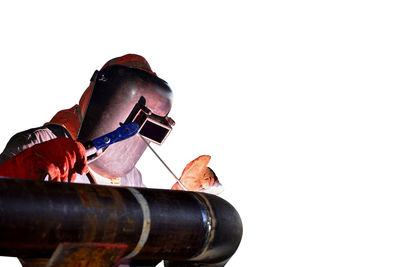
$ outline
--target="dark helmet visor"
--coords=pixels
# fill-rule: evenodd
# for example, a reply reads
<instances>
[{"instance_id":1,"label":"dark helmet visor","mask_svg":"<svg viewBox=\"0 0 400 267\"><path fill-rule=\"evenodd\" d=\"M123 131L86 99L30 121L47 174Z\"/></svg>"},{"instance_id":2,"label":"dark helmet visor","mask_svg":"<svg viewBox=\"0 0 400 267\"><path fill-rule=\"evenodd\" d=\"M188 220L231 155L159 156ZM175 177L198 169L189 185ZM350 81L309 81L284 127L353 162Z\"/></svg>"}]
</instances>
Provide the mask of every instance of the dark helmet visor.
<instances>
[{"instance_id":1,"label":"dark helmet visor","mask_svg":"<svg viewBox=\"0 0 400 267\"><path fill-rule=\"evenodd\" d=\"M95 78L95 84L78 134L77 141L84 142L89 141L112 131L119 127L120 123L124 123L135 105L142 95L146 100L146 106L156 115L163 117L169 113L171 106L172 91L165 81L145 71L140 70L118 65L112 65L98 72ZM142 139L138 136L133 137L111 146L105 150L104 154L89 165L95 171L107 177L115 177L122 176L131 171L145 149L146 145Z\"/></svg>"}]
</instances>

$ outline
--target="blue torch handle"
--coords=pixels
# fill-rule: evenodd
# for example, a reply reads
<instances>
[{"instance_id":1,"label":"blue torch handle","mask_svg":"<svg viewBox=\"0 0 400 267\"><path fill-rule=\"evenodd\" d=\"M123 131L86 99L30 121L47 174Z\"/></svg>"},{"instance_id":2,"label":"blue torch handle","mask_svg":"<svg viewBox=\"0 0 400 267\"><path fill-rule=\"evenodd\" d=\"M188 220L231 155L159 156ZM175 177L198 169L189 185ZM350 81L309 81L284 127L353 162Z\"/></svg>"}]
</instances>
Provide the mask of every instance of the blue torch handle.
<instances>
[{"instance_id":1,"label":"blue torch handle","mask_svg":"<svg viewBox=\"0 0 400 267\"><path fill-rule=\"evenodd\" d=\"M115 130L102 136L92 140L93 145L95 146L97 150L99 150L117 142L122 141L136 135L140 128L138 124L134 122L130 122L121 126Z\"/></svg>"}]
</instances>

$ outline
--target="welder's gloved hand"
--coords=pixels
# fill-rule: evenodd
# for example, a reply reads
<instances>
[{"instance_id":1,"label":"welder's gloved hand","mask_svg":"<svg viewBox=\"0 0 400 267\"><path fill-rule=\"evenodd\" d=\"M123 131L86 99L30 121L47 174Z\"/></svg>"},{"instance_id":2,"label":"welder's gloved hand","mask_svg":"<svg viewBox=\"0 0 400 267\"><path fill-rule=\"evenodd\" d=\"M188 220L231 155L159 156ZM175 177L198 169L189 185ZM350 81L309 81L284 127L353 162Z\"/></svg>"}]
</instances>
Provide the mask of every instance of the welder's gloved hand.
<instances>
[{"instance_id":1,"label":"welder's gloved hand","mask_svg":"<svg viewBox=\"0 0 400 267\"><path fill-rule=\"evenodd\" d=\"M179 180L188 191L192 191L205 192L214 194L218 194L222 192L223 188L214 172L206 165L210 162L211 157L207 155L202 155L192 161L185 167ZM171 190L184 190L181 185L177 182L172 186Z\"/></svg>"},{"instance_id":2,"label":"welder's gloved hand","mask_svg":"<svg viewBox=\"0 0 400 267\"><path fill-rule=\"evenodd\" d=\"M88 171L87 161L85 148L81 143L68 138L60 137L55 139L35 145L23 151L14 157L9 159L0 165L0 176L15 178L21 178L38 180L42 178L45 173L50 174L50 181L67 182L74 182L77 173L82 174L86 174Z\"/></svg>"}]
</instances>

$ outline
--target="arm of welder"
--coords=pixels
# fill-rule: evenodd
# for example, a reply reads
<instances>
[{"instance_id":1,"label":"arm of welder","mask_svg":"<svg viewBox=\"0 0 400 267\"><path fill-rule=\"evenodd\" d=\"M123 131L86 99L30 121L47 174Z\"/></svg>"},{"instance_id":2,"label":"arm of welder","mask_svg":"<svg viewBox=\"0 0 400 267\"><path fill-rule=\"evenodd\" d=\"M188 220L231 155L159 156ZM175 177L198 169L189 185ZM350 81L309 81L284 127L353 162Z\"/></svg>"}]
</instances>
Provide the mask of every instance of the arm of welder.
<instances>
[{"instance_id":1,"label":"arm of welder","mask_svg":"<svg viewBox=\"0 0 400 267\"><path fill-rule=\"evenodd\" d=\"M15 178L21 178L38 180L46 178L46 180L64 182L74 182L77 173L85 175L88 171L88 160L92 161L105 149L110 145L128 138L135 135L140 127L137 124L132 122L121 126L114 131L84 144L68 138L61 137L35 145L23 151L14 157L11 158L0 165L0 176Z\"/></svg>"},{"instance_id":2,"label":"arm of welder","mask_svg":"<svg viewBox=\"0 0 400 267\"><path fill-rule=\"evenodd\" d=\"M43 173L48 173L52 180L57 181L72 181L76 178L76 173L83 174L87 173L88 169L87 165L86 152L85 148L81 143L65 137L61 137L37 144L21 152L15 156L7 160L0 165L0 176L12 178L18 178L38 180L43 176Z\"/></svg>"}]
</instances>

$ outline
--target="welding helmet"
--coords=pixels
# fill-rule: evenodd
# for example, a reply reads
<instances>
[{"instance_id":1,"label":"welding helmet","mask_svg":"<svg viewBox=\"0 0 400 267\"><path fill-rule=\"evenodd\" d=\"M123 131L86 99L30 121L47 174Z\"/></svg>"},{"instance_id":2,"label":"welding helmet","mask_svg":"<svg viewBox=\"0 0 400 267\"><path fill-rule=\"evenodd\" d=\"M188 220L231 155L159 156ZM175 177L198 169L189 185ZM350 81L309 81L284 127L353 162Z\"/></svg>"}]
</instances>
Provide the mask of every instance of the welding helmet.
<instances>
[{"instance_id":1,"label":"welding helmet","mask_svg":"<svg viewBox=\"0 0 400 267\"><path fill-rule=\"evenodd\" d=\"M127 55L123 57L114 59L106 63L100 71L96 71L92 78L91 82L92 86L89 99L85 107L83 118L77 137L77 140L83 143L91 140L113 131L125 122L140 99L145 99L145 105L148 110L152 114L159 118L166 118L171 108L172 91L166 82L158 77L152 70L145 59L136 55ZM111 178L124 176L131 171L147 147L147 145L141 136L136 135L128 139L112 145L105 149L98 158L88 165L97 173L105 177ZM126 60L127 56L132 60Z\"/></svg>"}]
</instances>

